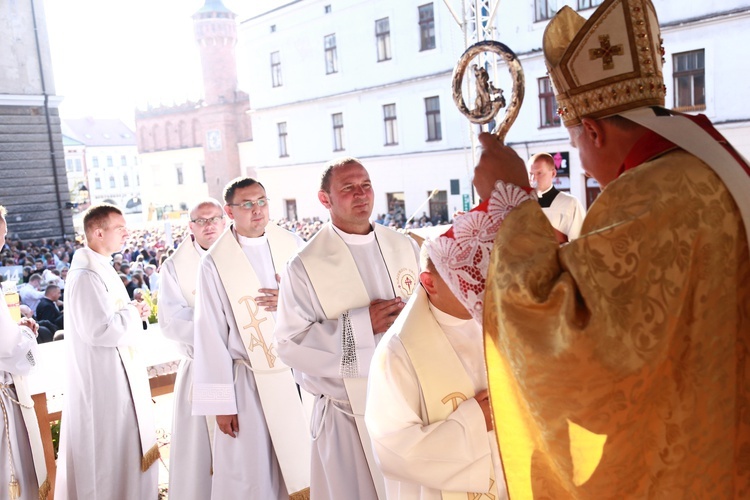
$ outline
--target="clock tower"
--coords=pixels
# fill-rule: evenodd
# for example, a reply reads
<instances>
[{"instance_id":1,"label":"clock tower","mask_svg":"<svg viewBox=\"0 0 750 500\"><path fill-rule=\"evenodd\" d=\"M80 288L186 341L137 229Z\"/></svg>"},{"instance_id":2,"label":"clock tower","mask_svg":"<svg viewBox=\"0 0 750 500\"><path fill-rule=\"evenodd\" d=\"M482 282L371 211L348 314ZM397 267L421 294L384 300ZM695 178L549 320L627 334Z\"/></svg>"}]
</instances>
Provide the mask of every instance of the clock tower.
<instances>
[{"instance_id":1,"label":"clock tower","mask_svg":"<svg viewBox=\"0 0 750 500\"><path fill-rule=\"evenodd\" d=\"M238 136L245 130L249 130L249 118L244 112L249 106L248 95L238 90L235 46L237 42L237 31L236 14L224 6L221 0L206 0L204 6L193 15L195 39L199 47L202 69L204 92L203 106L199 110L201 129L200 137L204 151L205 173L209 196L221 200L224 187L231 179L243 175L237 142L246 138Z\"/></svg>"}]
</instances>

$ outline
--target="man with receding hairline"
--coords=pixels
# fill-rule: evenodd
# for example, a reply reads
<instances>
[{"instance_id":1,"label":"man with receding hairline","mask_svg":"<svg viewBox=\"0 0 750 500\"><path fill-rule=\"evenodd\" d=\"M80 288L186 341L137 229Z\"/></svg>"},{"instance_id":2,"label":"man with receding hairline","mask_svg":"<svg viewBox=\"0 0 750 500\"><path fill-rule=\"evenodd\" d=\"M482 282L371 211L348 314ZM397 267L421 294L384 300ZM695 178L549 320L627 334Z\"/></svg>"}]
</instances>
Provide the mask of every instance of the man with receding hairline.
<instances>
[{"instance_id":1,"label":"man with receding hairline","mask_svg":"<svg viewBox=\"0 0 750 500\"><path fill-rule=\"evenodd\" d=\"M579 236L585 212L580 202L574 196L558 190L554 185L553 181L557 174L557 170L552 156L547 153L538 153L530 158L529 162L530 178L532 186L536 190L539 204L553 227L557 232L558 240L562 242L569 241Z\"/></svg>"},{"instance_id":2,"label":"man with receding hairline","mask_svg":"<svg viewBox=\"0 0 750 500\"><path fill-rule=\"evenodd\" d=\"M192 416L191 399L193 380L194 334L194 312L199 263L201 258L224 231L226 223L222 205L212 197L198 202L190 210L189 234L161 267L158 317L161 331L166 337L177 342L184 357L180 365L175 383L172 434L170 446L169 481L169 493L176 498L187 500L205 500L210 498L212 465L209 433L213 433L214 419L201 416Z\"/></svg>"},{"instance_id":3,"label":"man with receding hairline","mask_svg":"<svg viewBox=\"0 0 750 500\"><path fill-rule=\"evenodd\" d=\"M313 418L313 443L311 493L313 499L353 499L368 500L385 497L383 478L374 461L370 441L364 422L364 404L368 371L373 352L382 335L394 322L417 285L418 263L416 243L408 237L370 221L374 200L373 188L368 172L356 158L342 158L328 163L322 176L317 198L329 211L331 219L288 264L280 285L279 320L275 332L280 358L295 369L295 377L302 388L316 396Z\"/></svg>"},{"instance_id":4,"label":"man with receding hairline","mask_svg":"<svg viewBox=\"0 0 750 500\"><path fill-rule=\"evenodd\" d=\"M111 255L122 249L128 235L125 218L116 206L103 204L90 207L83 218L87 246L75 252L66 284L65 340L68 352L66 385L60 442L59 465L55 494L55 499L156 499L158 467L153 465L159 458L150 388L146 368L135 346L141 342L144 334L142 322L150 313L147 305L130 300L122 282L111 264Z\"/></svg>"}]
</instances>

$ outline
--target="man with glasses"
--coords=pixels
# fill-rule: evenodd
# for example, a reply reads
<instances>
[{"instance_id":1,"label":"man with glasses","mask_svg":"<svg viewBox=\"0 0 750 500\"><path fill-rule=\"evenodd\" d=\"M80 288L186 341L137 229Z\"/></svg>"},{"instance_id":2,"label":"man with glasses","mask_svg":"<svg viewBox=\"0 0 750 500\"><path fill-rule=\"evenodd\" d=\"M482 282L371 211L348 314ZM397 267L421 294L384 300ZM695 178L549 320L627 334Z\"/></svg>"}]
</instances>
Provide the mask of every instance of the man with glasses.
<instances>
[{"instance_id":1,"label":"man with glasses","mask_svg":"<svg viewBox=\"0 0 750 500\"><path fill-rule=\"evenodd\" d=\"M158 300L159 307L158 314L161 331L168 338L177 342L184 357L177 374L175 385L173 422L170 448L169 479L169 492L173 497L188 500L205 500L211 496L211 447L209 431L213 432L215 420L201 416L192 416L191 399L193 374L194 340L194 308L199 264L201 258L224 231L226 222L222 205L215 199L209 198L196 203L190 211L190 236L183 241L172 256L163 264L161 272L161 289Z\"/></svg>"},{"instance_id":2,"label":"man with glasses","mask_svg":"<svg viewBox=\"0 0 750 500\"><path fill-rule=\"evenodd\" d=\"M308 490L310 469L309 427L291 370L278 359L273 341L273 332L278 296L278 273L303 242L299 237L269 222L269 205L264 187L253 178L243 177L230 182L224 190L224 210L232 222L229 228L216 240L200 263L195 308L195 362L193 394L193 414L215 416L217 431L214 436L212 499L241 498L283 499L304 497Z\"/></svg>"}]
</instances>

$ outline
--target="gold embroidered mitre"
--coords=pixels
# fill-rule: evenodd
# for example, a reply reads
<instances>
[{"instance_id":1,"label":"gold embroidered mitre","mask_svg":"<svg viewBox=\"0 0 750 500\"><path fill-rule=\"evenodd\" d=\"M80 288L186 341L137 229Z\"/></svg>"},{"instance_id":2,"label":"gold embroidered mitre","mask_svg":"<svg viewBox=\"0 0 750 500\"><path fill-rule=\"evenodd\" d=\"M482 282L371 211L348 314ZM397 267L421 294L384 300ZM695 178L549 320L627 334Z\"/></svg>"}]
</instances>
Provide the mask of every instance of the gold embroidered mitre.
<instances>
[{"instance_id":1,"label":"gold embroidered mitre","mask_svg":"<svg viewBox=\"0 0 750 500\"><path fill-rule=\"evenodd\" d=\"M650 0L605 0L587 21L568 6L564 7L550 20L543 37L543 50L550 77L556 93L558 112L567 128L578 125L582 117L601 118L644 106L664 106L665 92L662 69L664 51L656 12Z\"/></svg>"}]
</instances>

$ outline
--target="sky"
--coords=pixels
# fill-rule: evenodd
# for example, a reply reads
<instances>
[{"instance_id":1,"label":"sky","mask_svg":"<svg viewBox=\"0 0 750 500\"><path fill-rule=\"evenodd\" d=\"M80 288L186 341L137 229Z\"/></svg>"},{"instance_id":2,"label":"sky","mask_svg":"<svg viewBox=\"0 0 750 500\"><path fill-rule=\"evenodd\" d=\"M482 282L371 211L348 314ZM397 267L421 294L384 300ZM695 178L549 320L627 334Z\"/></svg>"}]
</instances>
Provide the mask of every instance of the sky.
<instances>
[{"instance_id":1,"label":"sky","mask_svg":"<svg viewBox=\"0 0 750 500\"><path fill-rule=\"evenodd\" d=\"M134 128L134 109L161 103L167 105L200 98L202 91L199 52L193 37L192 14L204 4L204 0L43 0L49 36L56 95L64 97L59 110L63 118L119 118ZM224 4L238 15L238 21L273 8L282 2L275 0L224 0Z\"/></svg>"}]
</instances>

